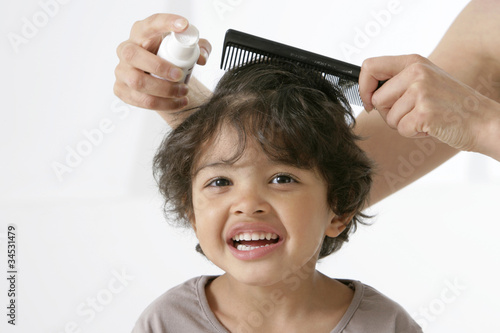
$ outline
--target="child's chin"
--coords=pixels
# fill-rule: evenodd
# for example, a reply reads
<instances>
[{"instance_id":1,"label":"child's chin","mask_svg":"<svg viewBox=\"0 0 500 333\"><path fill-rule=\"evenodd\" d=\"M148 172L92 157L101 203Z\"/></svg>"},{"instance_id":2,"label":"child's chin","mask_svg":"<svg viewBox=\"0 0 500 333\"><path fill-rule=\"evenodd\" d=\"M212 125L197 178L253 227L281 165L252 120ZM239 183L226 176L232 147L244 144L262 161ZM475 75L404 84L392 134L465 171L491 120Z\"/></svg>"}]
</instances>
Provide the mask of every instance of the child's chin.
<instances>
[{"instance_id":1,"label":"child's chin","mask_svg":"<svg viewBox=\"0 0 500 333\"><path fill-rule=\"evenodd\" d=\"M231 276L235 279L240 283L248 286L257 287L269 287L277 285L278 283L282 281L282 277L277 275L273 276L268 272L262 272L248 273L244 272L246 273Z\"/></svg>"}]
</instances>

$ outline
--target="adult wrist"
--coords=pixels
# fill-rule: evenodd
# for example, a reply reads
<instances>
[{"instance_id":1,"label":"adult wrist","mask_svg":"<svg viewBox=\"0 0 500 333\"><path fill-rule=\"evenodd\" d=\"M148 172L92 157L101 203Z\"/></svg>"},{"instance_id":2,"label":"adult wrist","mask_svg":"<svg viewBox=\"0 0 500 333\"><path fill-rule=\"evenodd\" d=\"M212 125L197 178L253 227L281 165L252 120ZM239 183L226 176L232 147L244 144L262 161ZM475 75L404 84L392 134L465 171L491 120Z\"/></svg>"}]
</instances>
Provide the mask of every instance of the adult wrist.
<instances>
[{"instance_id":1,"label":"adult wrist","mask_svg":"<svg viewBox=\"0 0 500 333\"><path fill-rule=\"evenodd\" d=\"M474 151L491 157L500 162L500 103L488 98L487 107L483 115L484 122L482 127L477 130L477 137L476 148Z\"/></svg>"}]
</instances>

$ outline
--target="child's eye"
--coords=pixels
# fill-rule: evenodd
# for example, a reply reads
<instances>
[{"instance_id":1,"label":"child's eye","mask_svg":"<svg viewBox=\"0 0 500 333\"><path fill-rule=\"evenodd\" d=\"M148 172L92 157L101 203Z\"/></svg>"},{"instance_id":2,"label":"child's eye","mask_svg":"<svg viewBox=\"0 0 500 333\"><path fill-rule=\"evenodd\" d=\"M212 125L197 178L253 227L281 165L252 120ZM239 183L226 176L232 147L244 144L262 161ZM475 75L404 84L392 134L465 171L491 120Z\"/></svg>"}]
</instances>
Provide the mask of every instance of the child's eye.
<instances>
[{"instance_id":1,"label":"child's eye","mask_svg":"<svg viewBox=\"0 0 500 333\"><path fill-rule=\"evenodd\" d=\"M286 184L296 182L296 180L290 176L285 174L279 174L281 175L276 175L271 181L271 183L276 184Z\"/></svg>"},{"instance_id":2,"label":"child's eye","mask_svg":"<svg viewBox=\"0 0 500 333\"><path fill-rule=\"evenodd\" d=\"M219 187L223 187L232 185L231 181L227 179L223 178L218 178L214 179L206 185L208 186Z\"/></svg>"}]
</instances>

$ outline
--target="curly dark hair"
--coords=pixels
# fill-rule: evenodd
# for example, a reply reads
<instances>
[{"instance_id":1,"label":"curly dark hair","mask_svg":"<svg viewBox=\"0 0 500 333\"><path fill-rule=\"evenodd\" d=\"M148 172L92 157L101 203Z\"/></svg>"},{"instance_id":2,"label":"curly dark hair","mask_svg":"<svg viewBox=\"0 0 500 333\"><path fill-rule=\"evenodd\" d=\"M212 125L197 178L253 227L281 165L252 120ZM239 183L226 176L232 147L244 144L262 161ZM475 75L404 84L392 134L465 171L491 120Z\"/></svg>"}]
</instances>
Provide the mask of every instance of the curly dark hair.
<instances>
[{"instance_id":1,"label":"curly dark hair","mask_svg":"<svg viewBox=\"0 0 500 333\"><path fill-rule=\"evenodd\" d=\"M342 233L336 238L325 236L319 258L323 258L336 251L348 240L350 233L355 231L358 223L363 223L367 216L361 212L366 203L372 182L372 163L356 143L360 138L353 133L355 121L352 110L342 93L334 86L314 72L289 63L283 64L259 64L246 65L226 72L218 84L211 98L168 134L160 146L154 159L154 176L165 199L164 211L168 219L172 219L171 212L175 215L174 220L183 226L189 226L189 216L193 214L192 197L192 183L193 169L204 150L203 148L218 136L223 125L231 125L238 132L239 148L231 161L236 161L243 153L248 139L255 140L271 160L301 168L316 168L327 184L327 202L337 216L353 216ZM203 254L198 243L197 250Z\"/></svg>"}]
</instances>

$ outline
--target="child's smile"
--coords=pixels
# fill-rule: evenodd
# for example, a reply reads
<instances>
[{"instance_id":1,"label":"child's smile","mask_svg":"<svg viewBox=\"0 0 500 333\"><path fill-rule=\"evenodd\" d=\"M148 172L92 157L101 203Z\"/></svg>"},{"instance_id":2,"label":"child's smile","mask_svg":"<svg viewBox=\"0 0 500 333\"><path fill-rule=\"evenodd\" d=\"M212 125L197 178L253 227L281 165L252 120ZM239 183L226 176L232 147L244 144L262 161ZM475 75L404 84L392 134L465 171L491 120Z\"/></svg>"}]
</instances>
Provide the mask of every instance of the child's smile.
<instances>
[{"instance_id":1,"label":"child's smile","mask_svg":"<svg viewBox=\"0 0 500 333\"><path fill-rule=\"evenodd\" d=\"M283 243L283 236L280 237L279 232L267 224L266 223L250 222L242 222L231 227L228 233L228 240L229 248L235 257L242 260L248 260L257 259L273 251Z\"/></svg>"}]
</instances>

